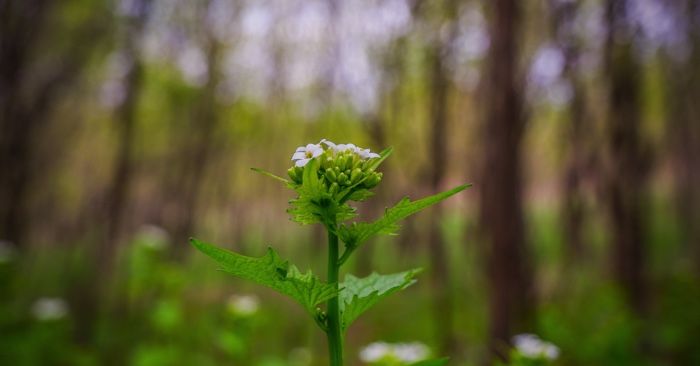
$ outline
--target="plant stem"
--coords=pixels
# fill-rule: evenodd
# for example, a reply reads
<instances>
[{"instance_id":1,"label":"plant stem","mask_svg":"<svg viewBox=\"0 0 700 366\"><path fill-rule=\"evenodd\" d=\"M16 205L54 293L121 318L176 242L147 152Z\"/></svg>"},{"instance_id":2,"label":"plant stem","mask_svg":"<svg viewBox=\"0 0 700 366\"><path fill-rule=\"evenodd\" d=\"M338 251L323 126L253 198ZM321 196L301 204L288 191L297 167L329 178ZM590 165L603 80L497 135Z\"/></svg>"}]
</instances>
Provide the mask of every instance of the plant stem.
<instances>
[{"instance_id":1,"label":"plant stem","mask_svg":"<svg viewBox=\"0 0 700 366\"><path fill-rule=\"evenodd\" d=\"M343 366L343 355L342 338L340 324L340 317L339 300L337 296L328 300L327 307L327 334L330 362L330 366ZM328 228L328 283L338 285L339 258L338 247L338 237L331 228Z\"/></svg>"}]
</instances>

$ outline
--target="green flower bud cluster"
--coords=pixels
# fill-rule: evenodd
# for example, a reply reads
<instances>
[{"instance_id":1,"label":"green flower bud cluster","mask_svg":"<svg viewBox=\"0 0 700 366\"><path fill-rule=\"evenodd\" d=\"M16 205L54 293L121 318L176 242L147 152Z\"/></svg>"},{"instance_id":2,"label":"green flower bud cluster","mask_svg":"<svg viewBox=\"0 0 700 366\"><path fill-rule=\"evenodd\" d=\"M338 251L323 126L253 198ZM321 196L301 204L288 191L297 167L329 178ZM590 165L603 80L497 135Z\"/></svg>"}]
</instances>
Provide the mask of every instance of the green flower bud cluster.
<instances>
[{"instance_id":1,"label":"green flower bud cluster","mask_svg":"<svg viewBox=\"0 0 700 366\"><path fill-rule=\"evenodd\" d=\"M335 197L338 193L343 192L347 194L348 187L353 191L373 188L379 184L382 178L382 173L374 171L372 164L373 158L363 157L358 151L362 152L362 150L357 148L340 151L329 147L321 154L315 158L319 160L320 164L317 174L322 185L328 192ZM288 170L288 174L294 183L300 185L303 183L303 178L304 166L294 166ZM363 155L367 156L367 152Z\"/></svg>"}]
</instances>

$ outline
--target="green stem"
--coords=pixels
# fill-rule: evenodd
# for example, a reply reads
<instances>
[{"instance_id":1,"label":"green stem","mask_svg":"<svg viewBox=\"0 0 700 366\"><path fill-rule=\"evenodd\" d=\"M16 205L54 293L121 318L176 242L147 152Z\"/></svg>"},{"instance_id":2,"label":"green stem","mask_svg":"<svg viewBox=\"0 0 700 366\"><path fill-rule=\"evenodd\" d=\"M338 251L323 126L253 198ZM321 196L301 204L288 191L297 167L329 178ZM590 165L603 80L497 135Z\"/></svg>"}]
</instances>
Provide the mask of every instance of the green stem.
<instances>
[{"instance_id":1,"label":"green stem","mask_svg":"<svg viewBox=\"0 0 700 366\"><path fill-rule=\"evenodd\" d=\"M340 317L339 300L337 296L328 300L327 307L327 334L330 362L330 366L343 366L343 354L342 339L340 323ZM338 285L339 260L338 238L333 227L328 229L328 283Z\"/></svg>"}]
</instances>

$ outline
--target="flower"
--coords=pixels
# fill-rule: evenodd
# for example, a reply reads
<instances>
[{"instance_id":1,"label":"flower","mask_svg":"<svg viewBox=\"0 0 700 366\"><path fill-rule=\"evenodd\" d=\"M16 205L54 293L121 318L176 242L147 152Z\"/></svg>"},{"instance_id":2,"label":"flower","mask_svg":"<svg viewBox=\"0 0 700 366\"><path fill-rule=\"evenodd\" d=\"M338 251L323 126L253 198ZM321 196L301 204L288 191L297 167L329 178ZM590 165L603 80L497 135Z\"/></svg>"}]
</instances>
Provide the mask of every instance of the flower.
<instances>
[{"instance_id":1,"label":"flower","mask_svg":"<svg viewBox=\"0 0 700 366\"><path fill-rule=\"evenodd\" d=\"M391 354L392 348L388 343L382 342L375 342L363 348L360 352L359 356L362 361L367 363L376 362Z\"/></svg>"},{"instance_id":2,"label":"flower","mask_svg":"<svg viewBox=\"0 0 700 366\"><path fill-rule=\"evenodd\" d=\"M11 262L16 256L16 251L13 244L8 241L0 240L0 264L7 263Z\"/></svg>"},{"instance_id":3,"label":"flower","mask_svg":"<svg viewBox=\"0 0 700 366\"><path fill-rule=\"evenodd\" d=\"M147 224L140 227L137 236L138 243L142 245L147 248L157 251L164 249L169 245L169 235L167 231L161 227L155 225Z\"/></svg>"},{"instance_id":4,"label":"flower","mask_svg":"<svg viewBox=\"0 0 700 366\"><path fill-rule=\"evenodd\" d=\"M375 363L384 360L384 361L391 360L398 361L404 363L412 363L426 359L430 353L429 347L419 342L405 343L398 343L392 344L384 342L375 342L363 348L360 352L359 356L362 361L368 363Z\"/></svg>"},{"instance_id":5,"label":"flower","mask_svg":"<svg viewBox=\"0 0 700 366\"><path fill-rule=\"evenodd\" d=\"M37 320L44 321L48 321L57 320L63 318L67 315L68 309L65 300L58 298L40 298L33 303L31 310L33 315Z\"/></svg>"},{"instance_id":6,"label":"flower","mask_svg":"<svg viewBox=\"0 0 700 366\"><path fill-rule=\"evenodd\" d=\"M291 160L295 162L295 166L300 167L304 166L313 158L320 156L324 151L320 144L307 144L306 146L302 146L296 149L295 153L293 155Z\"/></svg>"},{"instance_id":7,"label":"flower","mask_svg":"<svg viewBox=\"0 0 700 366\"><path fill-rule=\"evenodd\" d=\"M371 149L364 149L357 146L351 143L345 144L336 144L326 139L322 139L318 145L324 144L331 150L336 153L341 153L350 151L354 153L360 157L365 160L374 158L378 158L381 156L379 154L371 152Z\"/></svg>"},{"instance_id":8,"label":"flower","mask_svg":"<svg viewBox=\"0 0 700 366\"><path fill-rule=\"evenodd\" d=\"M259 301L257 297L253 295L233 295L229 297L227 303L227 307L230 312L237 315L245 317L251 316L257 312L259 307Z\"/></svg>"},{"instance_id":9,"label":"flower","mask_svg":"<svg viewBox=\"0 0 700 366\"><path fill-rule=\"evenodd\" d=\"M543 358L549 360L555 360L559 355L559 348L553 344L542 340L536 334L520 334L513 337L513 342L517 351L522 355L528 358L539 359Z\"/></svg>"}]
</instances>

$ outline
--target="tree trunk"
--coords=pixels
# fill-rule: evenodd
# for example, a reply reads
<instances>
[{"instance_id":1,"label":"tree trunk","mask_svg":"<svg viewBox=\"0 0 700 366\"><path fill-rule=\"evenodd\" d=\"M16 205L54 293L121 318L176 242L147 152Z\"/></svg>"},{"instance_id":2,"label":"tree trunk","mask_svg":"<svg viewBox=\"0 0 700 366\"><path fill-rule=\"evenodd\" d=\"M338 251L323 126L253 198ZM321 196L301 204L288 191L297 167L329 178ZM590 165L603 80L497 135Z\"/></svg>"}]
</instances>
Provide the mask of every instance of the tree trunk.
<instances>
[{"instance_id":1,"label":"tree trunk","mask_svg":"<svg viewBox=\"0 0 700 366\"><path fill-rule=\"evenodd\" d=\"M612 262L615 277L624 292L631 307L639 314L643 313L646 303L645 255L646 245L643 218L643 207L647 186L648 155L643 151L641 131L640 100L640 92L641 69L633 53L628 16L626 12L627 2L623 0L609 0L607 4L607 21L609 30L606 47L606 68L609 84L608 148L610 155L610 170L607 175L607 207L610 215L612 235Z\"/></svg>"},{"instance_id":2,"label":"tree trunk","mask_svg":"<svg viewBox=\"0 0 700 366\"><path fill-rule=\"evenodd\" d=\"M32 180L33 148L36 130L45 122L44 116L48 105L40 105L33 95L26 95L25 77L29 72L30 54L41 33L50 6L43 0L3 1L0 5L0 172L0 240L6 240L19 247L25 247L25 236L28 217L26 204L29 184Z\"/></svg>"},{"instance_id":3,"label":"tree trunk","mask_svg":"<svg viewBox=\"0 0 700 366\"><path fill-rule=\"evenodd\" d=\"M518 54L516 38L520 31L520 2L516 0L495 0L491 2L492 13L489 23L491 42L484 80L485 119L483 129L483 162L480 188L480 220L484 242L488 248L488 276L490 316L489 346L493 356L505 357L504 350L515 330L524 330L530 315L533 300L531 271L526 261L528 257L525 240L523 214L520 152L524 126L524 117L522 113L522 84L517 70Z\"/></svg>"}]
</instances>

